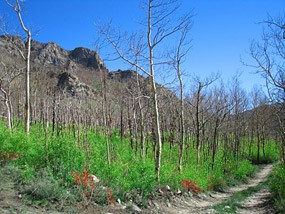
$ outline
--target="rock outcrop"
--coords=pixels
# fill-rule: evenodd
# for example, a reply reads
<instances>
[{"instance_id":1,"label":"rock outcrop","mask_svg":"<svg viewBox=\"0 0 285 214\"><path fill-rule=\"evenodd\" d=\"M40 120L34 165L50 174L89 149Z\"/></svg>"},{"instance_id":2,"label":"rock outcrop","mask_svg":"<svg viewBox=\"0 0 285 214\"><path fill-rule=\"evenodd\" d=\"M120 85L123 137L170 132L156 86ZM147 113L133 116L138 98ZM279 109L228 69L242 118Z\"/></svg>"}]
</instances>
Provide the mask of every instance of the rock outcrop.
<instances>
[{"instance_id":1,"label":"rock outcrop","mask_svg":"<svg viewBox=\"0 0 285 214\"><path fill-rule=\"evenodd\" d=\"M46 65L53 65L57 66L62 65L62 66L67 65L68 60L69 62L68 51L63 50L60 46L59 47L56 43L52 42L46 44L42 44L37 42L33 42L32 47L32 51L31 49L32 54L32 58L34 62L39 64Z\"/></svg>"},{"instance_id":2,"label":"rock outcrop","mask_svg":"<svg viewBox=\"0 0 285 214\"><path fill-rule=\"evenodd\" d=\"M104 68L104 64L97 52L91 50L86 48L78 47L80 48L76 48L72 51L71 51L69 55L72 60L86 67L96 69L96 70L100 68L102 69Z\"/></svg>"},{"instance_id":3,"label":"rock outcrop","mask_svg":"<svg viewBox=\"0 0 285 214\"><path fill-rule=\"evenodd\" d=\"M75 97L79 97L91 96L95 94L95 90L86 84L80 82L76 76L68 72L64 72L58 76L58 82L57 86L61 89L68 95Z\"/></svg>"},{"instance_id":4,"label":"rock outcrop","mask_svg":"<svg viewBox=\"0 0 285 214\"><path fill-rule=\"evenodd\" d=\"M31 46L31 81L33 81L33 75L37 80L46 79L47 86L53 87L55 82L58 82L57 86L67 94L71 96L79 97L92 95L95 91L87 84L91 85L95 81L100 79L101 72L99 68L104 72L108 72L104 65L104 64L97 52L89 49L80 47L70 51L64 49L54 42L43 43L33 40ZM10 36L2 35L0 38L0 61L8 66L12 66L16 65L20 68L23 68L25 64L24 58L25 50L25 43L19 36ZM51 78L50 82L47 78Z\"/></svg>"}]
</instances>

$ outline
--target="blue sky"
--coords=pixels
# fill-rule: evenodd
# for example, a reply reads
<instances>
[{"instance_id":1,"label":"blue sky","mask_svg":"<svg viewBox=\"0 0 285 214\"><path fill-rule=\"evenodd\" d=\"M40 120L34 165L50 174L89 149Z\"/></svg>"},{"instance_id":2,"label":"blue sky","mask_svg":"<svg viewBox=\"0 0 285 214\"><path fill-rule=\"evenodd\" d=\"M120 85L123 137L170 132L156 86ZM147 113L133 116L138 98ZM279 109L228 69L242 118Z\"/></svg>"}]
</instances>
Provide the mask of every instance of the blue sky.
<instances>
[{"instance_id":1,"label":"blue sky","mask_svg":"<svg viewBox=\"0 0 285 214\"><path fill-rule=\"evenodd\" d=\"M196 14L193 19L193 26L191 31L192 47L185 66L188 73L204 77L216 72L220 73L225 82L238 72L242 72L241 79L241 86L249 91L254 85L262 84L262 80L256 74L252 74L254 70L243 65L240 60L241 59L247 62L252 61L247 53L252 39L258 39L261 34L263 26L257 22L264 21L269 13L272 17L284 16L285 12L285 0L181 0L183 12L192 11ZM75 48L81 46L93 49L93 44L96 39L96 28L95 23L99 20L104 23L112 19L115 25L127 30L135 30L136 23L143 14L141 9L139 0L68 0L25 0L23 17L28 26L37 34L33 39L43 42L48 42L52 41L57 43L64 48L70 50ZM0 0L0 15L4 15L9 23L11 29L15 28L17 21L16 14L9 8L5 5L4 0ZM117 62L108 62L107 65L111 70L124 69L128 68L127 65Z\"/></svg>"}]
</instances>

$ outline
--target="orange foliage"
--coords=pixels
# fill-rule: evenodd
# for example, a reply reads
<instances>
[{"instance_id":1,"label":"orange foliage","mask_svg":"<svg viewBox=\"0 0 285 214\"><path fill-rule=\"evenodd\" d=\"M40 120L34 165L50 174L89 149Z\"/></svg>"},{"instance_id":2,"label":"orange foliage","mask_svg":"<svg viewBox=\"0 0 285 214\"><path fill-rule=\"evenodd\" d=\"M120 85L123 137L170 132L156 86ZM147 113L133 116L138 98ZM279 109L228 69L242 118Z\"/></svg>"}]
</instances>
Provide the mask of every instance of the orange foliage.
<instances>
[{"instance_id":1,"label":"orange foliage","mask_svg":"<svg viewBox=\"0 0 285 214\"><path fill-rule=\"evenodd\" d=\"M202 190L199 186L196 181L190 180L181 180L182 186L189 191L191 191L195 193L198 193L202 191Z\"/></svg>"}]
</instances>

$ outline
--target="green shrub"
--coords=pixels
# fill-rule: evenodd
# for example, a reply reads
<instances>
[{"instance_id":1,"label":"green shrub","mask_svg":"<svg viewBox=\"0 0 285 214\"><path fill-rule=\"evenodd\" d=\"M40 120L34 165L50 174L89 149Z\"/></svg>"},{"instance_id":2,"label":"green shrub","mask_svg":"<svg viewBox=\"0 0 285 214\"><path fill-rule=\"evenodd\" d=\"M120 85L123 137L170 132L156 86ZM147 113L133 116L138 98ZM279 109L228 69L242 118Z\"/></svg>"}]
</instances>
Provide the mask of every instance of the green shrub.
<instances>
[{"instance_id":1,"label":"green shrub","mask_svg":"<svg viewBox=\"0 0 285 214\"><path fill-rule=\"evenodd\" d=\"M269 179L269 185L270 189L276 209L278 213L283 213L285 209L285 163L283 163L276 166L272 174Z\"/></svg>"},{"instance_id":2,"label":"green shrub","mask_svg":"<svg viewBox=\"0 0 285 214\"><path fill-rule=\"evenodd\" d=\"M243 181L247 179L248 177L252 176L255 170L254 166L251 164L249 160L243 160L236 163L235 164L235 170L233 167L232 172L232 173L235 179Z\"/></svg>"},{"instance_id":3,"label":"green shrub","mask_svg":"<svg viewBox=\"0 0 285 214\"><path fill-rule=\"evenodd\" d=\"M278 148L276 144L276 142L267 140L263 141L264 145L258 145L260 146L259 153L259 157L258 154L258 150L257 139L255 139L254 143L251 148L251 154L248 154L246 155L249 160L254 164L267 164L272 163L278 161L279 156L278 153Z\"/></svg>"},{"instance_id":4,"label":"green shrub","mask_svg":"<svg viewBox=\"0 0 285 214\"><path fill-rule=\"evenodd\" d=\"M222 176L216 175L218 176L213 175L208 177L209 183L208 190L220 191L224 189L225 188L227 184L226 179Z\"/></svg>"},{"instance_id":5,"label":"green shrub","mask_svg":"<svg viewBox=\"0 0 285 214\"><path fill-rule=\"evenodd\" d=\"M25 197L41 203L47 204L50 201L60 200L63 191L58 180L55 180L51 174L49 173L47 168L46 168L36 172L29 172L26 170L23 175L22 173L22 178L24 178L24 182L20 186L20 191Z\"/></svg>"}]
</instances>

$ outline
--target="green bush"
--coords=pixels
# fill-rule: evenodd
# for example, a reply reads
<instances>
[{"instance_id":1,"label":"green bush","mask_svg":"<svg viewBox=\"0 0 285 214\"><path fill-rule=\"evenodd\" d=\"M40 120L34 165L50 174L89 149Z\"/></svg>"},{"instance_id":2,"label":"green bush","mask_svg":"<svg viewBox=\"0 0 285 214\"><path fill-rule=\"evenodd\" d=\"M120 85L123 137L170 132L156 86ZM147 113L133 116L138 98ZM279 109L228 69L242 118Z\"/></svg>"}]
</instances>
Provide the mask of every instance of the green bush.
<instances>
[{"instance_id":1,"label":"green bush","mask_svg":"<svg viewBox=\"0 0 285 214\"><path fill-rule=\"evenodd\" d=\"M258 150L257 139L255 139L254 143L251 148L251 154L246 154L247 158L254 164L267 164L272 163L278 161L279 156L278 153L278 148L275 141L266 140L264 141L264 145L260 144L259 157L258 154Z\"/></svg>"},{"instance_id":2,"label":"green bush","mask_svg":"<svg viewBox=\"0 0 285 214\"><path fill-rule=\"evenodd\" d=\"M213 175L208 177L209 183L208 190L220 191L224 189L225 188L227 184L226 179L222 176L217 175Z\"/></svg>"},{"instance_id":3,"label":"green bush","mask_svg":"<svg viewBox=\"0 0 285 214\"><path fill-rule=\"evenodd\" d=\"M245 180L249 177L252 176L255 170L254 166L251 164L249 160L243 160L237 163L236 164L236 169L232 171L233 174L235 179L240 180Z\"/></svg>"},{"instance_id":4,"label":"green bush","mask_svg":"<svg viewBox=\"0 0 285 214\"><path fill-rule=\"evenodd\" d=\"M269 179L269 185L270 189L273 199L275 207L277 211L277 213L283 213L285 209L285 163L283 163L276 166L272 174Z\"/></svg>"},{"instance_id":5,"label":"green bush","mask_svg":"<svg viewBox=\"0 0 285 214\"><path fill-rule=\"evenodd\" d=\"M34 173L33 177L28 180L22 187L22 188L21 192L31 197L35 200L44 200L42 199L51 200L58 200L60 197L61 192L60 189L60 185L58 181L53 178L50 174L47 169L43 169L38 172Z\"/></svg>"}]
</instances>

